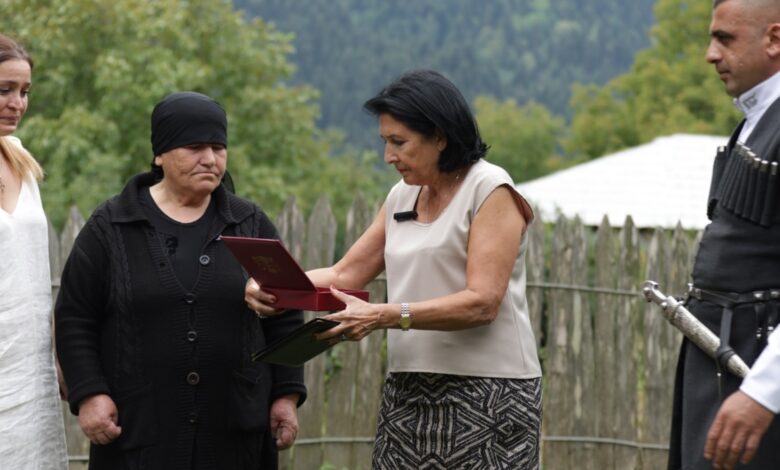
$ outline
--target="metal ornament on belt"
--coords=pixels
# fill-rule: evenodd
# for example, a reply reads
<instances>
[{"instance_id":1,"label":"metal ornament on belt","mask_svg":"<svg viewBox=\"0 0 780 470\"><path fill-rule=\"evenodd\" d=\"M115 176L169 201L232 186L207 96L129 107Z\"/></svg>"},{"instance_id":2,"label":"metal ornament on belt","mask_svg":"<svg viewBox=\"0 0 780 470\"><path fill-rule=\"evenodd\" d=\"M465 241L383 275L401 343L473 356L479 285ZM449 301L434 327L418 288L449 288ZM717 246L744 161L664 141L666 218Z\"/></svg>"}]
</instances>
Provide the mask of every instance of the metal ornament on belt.
<instances>
[{"instance_id":1,"label":"metal ornament on belt","mask_svg":"<svg viewBox=\"0 0 780 470\"><path fill-rule=\"evenodd\" d=\"M716 360L716 352L720 344L720 339L679 302L673 296L667 296L660 291L656 282L649 280L644 282L642 291L647 301L661 306L664 317L690 340L709 356ZM729 372L743 379L750 369L738 355L734 354L728 360L726 366Z\"/></svg>"}]
</instances>

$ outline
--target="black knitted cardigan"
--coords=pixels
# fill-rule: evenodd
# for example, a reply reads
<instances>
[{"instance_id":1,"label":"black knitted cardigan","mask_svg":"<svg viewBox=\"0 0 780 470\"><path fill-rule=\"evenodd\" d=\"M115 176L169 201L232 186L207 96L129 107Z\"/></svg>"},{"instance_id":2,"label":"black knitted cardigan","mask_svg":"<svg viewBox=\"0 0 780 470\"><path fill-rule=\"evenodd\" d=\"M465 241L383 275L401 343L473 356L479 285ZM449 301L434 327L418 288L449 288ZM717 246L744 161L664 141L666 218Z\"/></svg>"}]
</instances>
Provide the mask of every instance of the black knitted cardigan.
<instances>
[{"instance_id":1,"label":"black knitted cardigan","mask_svg":"<svg viewBox=\"0 0 780 470\"><path fill-rule=\"evenodd\" d=\"M242 298L247 275L218 238L222 234L278 239L276 229L261 209L219 187L213 194L217 211L200 258L196 285L190 290L180 285L161 243L138 202L139 190L155 182L151 172L134 176L121 193L96 209L78 236L65 267L55 310L57 352L69 390L70 410L77 415L81 401L96 394L107 394L116 402L122 434L113 444L90 446L90 469L136 468L151 469L245 469L276 468L276 449L269 431L269 406L275 398L297 392L305 400L302 368L292 368L251 362L250 354L303 323L301 311L291 311L269 319L258 319L246 306Z\"/></svg>"}]
</instances>

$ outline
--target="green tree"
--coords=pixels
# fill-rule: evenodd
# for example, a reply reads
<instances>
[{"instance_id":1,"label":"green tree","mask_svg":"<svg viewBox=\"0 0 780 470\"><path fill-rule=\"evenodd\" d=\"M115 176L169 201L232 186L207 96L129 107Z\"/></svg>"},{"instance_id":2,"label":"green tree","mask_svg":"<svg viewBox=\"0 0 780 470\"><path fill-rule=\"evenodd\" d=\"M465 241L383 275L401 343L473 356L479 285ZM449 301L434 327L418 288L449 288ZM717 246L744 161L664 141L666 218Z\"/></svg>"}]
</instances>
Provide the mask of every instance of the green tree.
<instances>
[{"instance_id":1,"label":"green tree","mask_svg":"<svg viewBox=\"0 0 780 470\"><path fill-rule=\"evenodd\" d=\"M654 46L638 54L630 71L614 79L603 87L589 86L575 87L572 105L574 112L570 137L563 145L570 155L584 155L592 159L606 153L646 142L660 135L682 132L727 135L739 121L739 114L724 91L722 83L704 58L708 40L708 29L712 4L711 0L659 0L655 9L657 23L651 32Z\"/></svg>"},{"instance_id":2,"label":"green tree","mask_svg":"<svg viewBox=\"0 0 780 470\"><path fill-rule=\"evenodd\" d=\"M120 190L126 178L149 167L152 158L149 134L149 118L153 105L168 93L189 89L209 94L226 108L229 121L229 166L240 194L257 201L273 214L293 194L304 207L320 195L314 191L337 192L364 188L371 196L375 192L373 180L352 178L357 166L370 175L374 167L353 156L330 157L335 138L316 129L318 92L307 86L288 86L283 83L294 71L287 59L292 50L290 38L260 20L247 21L225 0L5 0L0 22L0 31L19 39L28 48L35 61L30 108L19 135L44 166L47 176L42 188L46 211L56 224L61 223L67 207L74 203L87 214L101 201ZM344 186L321 183L320 175L325 169L331 176Z\"/></svg>"},{"instance_id":3,"label":"green tree","mask_svg":"<svg viewBox=\"0 0 780 470\"><path fill-rule=\"evenodd\" d=\"M516 182L525 181L536 178L557 169L556 163L560 160L556 157L557 143L563 134L565 126L563 119L552 115L546 107L532 102L520 107L512 98L500 103L494 97L477 97L475 102L476 116L483 138L491 146L486 158L507 170Z\"/></svg>"}]
</instances>

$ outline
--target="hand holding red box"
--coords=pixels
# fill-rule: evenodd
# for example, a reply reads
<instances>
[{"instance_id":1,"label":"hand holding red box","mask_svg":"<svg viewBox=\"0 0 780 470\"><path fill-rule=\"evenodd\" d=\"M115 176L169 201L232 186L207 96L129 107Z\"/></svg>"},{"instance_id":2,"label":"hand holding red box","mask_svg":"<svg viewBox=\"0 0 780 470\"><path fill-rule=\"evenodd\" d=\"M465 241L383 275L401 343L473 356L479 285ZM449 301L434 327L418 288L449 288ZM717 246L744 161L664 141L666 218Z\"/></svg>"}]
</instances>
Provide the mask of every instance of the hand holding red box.
<instances>
[{"instance_id":1,"label":"hand holding red box","mask_svg":"<svg viewBox=\"0 0 780 470\"><path fill-rule=\"evenodd\" d=\"M309 278L279 240L243 237L224 236L220 238L248 272L250 276L260 283L262 289L275 295L277 299L275 306L282 308L322 311L340 310L345 308L345 304L334 297L328 288L320 288L313 285ZM363 290L340 289L341 291L366 301L369 297L368 292Z\"/></svg>"}]
</instances>

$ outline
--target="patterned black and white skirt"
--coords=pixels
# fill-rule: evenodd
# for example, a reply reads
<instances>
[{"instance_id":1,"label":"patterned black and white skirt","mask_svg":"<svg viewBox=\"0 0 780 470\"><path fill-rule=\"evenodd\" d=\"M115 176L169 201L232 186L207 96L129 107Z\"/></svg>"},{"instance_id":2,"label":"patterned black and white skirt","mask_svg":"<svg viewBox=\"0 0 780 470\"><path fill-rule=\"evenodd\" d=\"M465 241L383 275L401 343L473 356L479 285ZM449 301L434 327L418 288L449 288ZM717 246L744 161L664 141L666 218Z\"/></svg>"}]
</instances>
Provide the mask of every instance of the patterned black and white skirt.
<instances>
[{"instance_id":1,"label":"patterned black and white skirt","mask_svg":"<svg viewBox=\"0 0 780 470\"><path fill-rule=\"evenodd\" d=\"M446 470L469 469L510 469L535 470L539 468L539 452L541 413L541 378L525 379L486 378L424 373L391 373L386 377L373 456L372 468L378 470L439 469Z\"/></svg>"}]
</instances>

